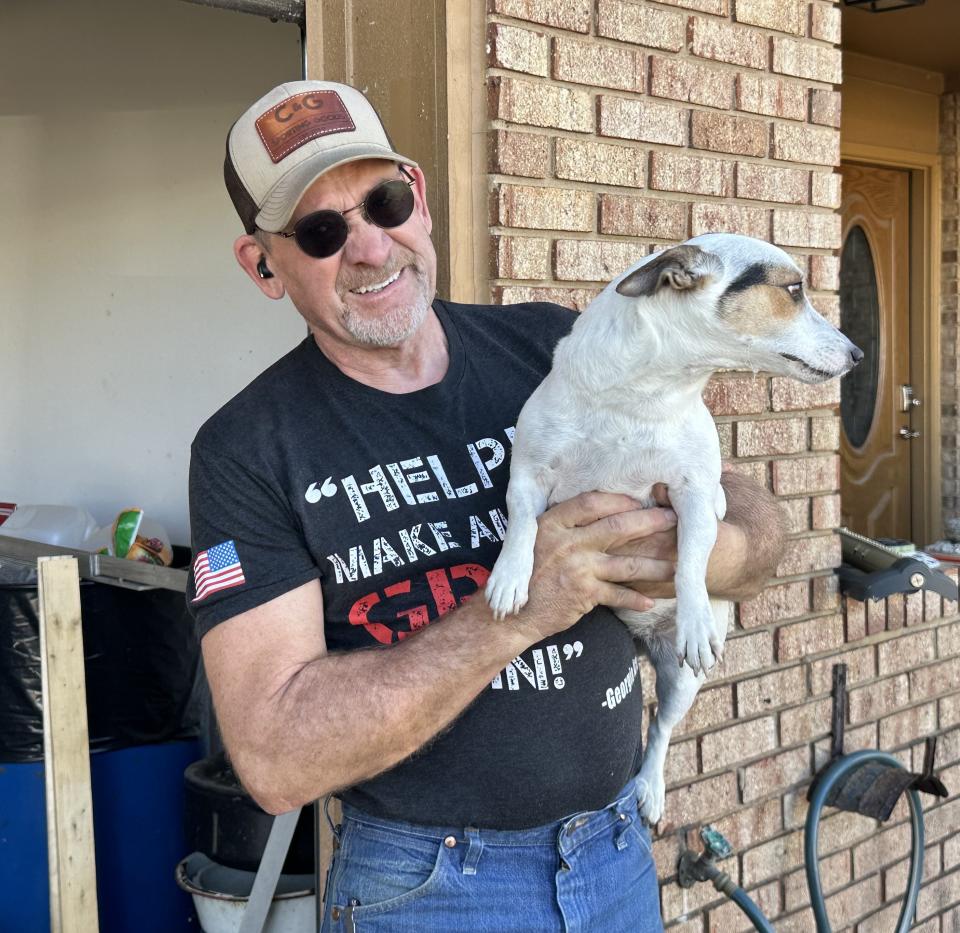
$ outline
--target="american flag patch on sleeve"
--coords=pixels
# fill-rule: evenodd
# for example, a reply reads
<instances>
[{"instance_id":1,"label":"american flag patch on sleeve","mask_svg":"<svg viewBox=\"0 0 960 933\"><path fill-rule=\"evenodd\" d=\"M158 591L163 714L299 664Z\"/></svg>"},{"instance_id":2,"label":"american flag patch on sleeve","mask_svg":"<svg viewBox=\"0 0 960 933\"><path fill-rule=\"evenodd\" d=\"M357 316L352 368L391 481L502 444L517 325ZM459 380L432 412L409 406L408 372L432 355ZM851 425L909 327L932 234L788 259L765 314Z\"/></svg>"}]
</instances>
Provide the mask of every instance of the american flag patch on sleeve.
<instances>
[{"instance_id":1,"label":"american flag patch on sleeve","mask_svg":"<svg viewBox=\"0 0 960 933\"><path fill-rule=\"evenodd\" d=\"M230 540L198 553L194 561L193 567L195 591L194 603L201 601L208 596L219 591L244 584L245 580L241 564L234 542Z\"/></svg>"}]
</instances>

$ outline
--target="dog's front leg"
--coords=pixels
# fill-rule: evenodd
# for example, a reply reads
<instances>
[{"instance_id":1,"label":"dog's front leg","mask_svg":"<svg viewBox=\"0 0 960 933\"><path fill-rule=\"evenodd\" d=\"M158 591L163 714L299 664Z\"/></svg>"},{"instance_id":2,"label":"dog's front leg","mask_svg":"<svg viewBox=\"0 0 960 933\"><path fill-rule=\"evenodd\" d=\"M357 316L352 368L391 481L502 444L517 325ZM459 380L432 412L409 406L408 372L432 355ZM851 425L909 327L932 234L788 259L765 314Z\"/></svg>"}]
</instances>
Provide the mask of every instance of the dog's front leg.
<instances>
[{"instance_id":1,"label":"dog's front leg","mask_svg":"<svg viewBox=\"0 0 960 933\"><path fill-rule=\"evenodd\" d=\"M502 550L486 585L485 594L496 619L502 619L508 614L519 612L528 600L528 587L534 564L534 549L538 527L537 520L547 506L548 492L537 480L532 470L526 469L514 460L506 496L508 511L508 527Z\"/></svg>"},{"instance_id":2,"label":"dog's front leg","mask_svg":"<svg viewBox=\"0 0 960 933\"><path fill-rule=\"evenodd\" d=\"M677 629L676 652L681 665L686 662L695 673L709 670L722 654L722 639L718 633L706 586L706 572L708 560L717 537L716 498L716 486L694 486L687 481L670 487L671 502L678 517L678 558L675 582L677 605Z\"/></svg>"}]
</instances>

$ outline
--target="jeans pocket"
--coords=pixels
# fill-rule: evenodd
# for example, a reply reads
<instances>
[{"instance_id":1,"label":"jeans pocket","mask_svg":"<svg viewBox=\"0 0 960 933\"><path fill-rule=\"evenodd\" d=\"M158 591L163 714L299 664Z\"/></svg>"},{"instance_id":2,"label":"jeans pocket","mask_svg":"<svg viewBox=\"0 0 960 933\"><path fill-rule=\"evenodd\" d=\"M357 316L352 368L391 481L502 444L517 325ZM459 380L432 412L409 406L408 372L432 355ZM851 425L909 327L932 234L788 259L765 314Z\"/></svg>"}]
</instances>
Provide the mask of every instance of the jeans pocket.
<instances>
[{"instance_id":1,"label":"jeans pocket","mask_svg":"<svg viewBox=\"0 0 960 933\"><path fill-rule=\"evenodd\" d=\"M335 916L342 916L345 922L343 927L334 925L333 929L368 930L372 921L381 920L387 925L382 928L399 933L417 929L415 901L437 889L448 851L439 839L394 832L352 820L347 826L327 902L328 908ZM407 925L405 914L414 925Z\"/></svg>"}]
</instances>

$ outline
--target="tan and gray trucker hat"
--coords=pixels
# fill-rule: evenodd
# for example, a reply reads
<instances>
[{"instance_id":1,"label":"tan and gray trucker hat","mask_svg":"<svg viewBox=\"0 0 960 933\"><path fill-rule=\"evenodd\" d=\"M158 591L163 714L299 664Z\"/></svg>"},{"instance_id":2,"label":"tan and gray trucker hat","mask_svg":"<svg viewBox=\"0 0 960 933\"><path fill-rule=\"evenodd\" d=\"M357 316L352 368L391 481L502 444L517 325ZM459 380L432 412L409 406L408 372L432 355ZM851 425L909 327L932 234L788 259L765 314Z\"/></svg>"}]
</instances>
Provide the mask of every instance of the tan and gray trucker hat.
<instances>
[{"instance_id":1,"label":"tan and gray trucker hat","mask_svg":"<svg viewBox=\"0 0 960 933\"><path fill-rule=\"evenodd\" d=\"M224 173L227 189L248 234L259 228L268 232L278 232L284 229L304 192L320 176L338 165L367 158L380 158L416 166L415 161L395 151L377 113L361 92L347 85L321 81L292 81L277 86L248 109L233 125L228 133Z\"/></svg>"}]
</instances>

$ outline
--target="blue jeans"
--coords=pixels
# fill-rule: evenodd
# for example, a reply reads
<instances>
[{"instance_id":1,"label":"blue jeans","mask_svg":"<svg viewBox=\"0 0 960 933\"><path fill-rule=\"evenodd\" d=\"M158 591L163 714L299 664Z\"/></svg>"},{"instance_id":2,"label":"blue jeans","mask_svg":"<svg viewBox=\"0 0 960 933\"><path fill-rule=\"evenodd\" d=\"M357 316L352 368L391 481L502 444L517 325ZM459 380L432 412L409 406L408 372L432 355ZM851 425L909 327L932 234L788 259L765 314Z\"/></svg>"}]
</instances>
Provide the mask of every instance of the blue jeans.
<instances>
[{"instance_id":1,"label":"blue jeans","mask_svg":"<svg viewBox=\"0 0 960 933\"><path fill-rule=\"evenodd\" d=\"M635 784L632 780L613 803L601 810L578 813L548 825L515 831L423 826L377 819L345 804L325 900L322 933L580 933L662 933L657 880L649 833L638 815Z\"/></svg>"}]
</instances>

